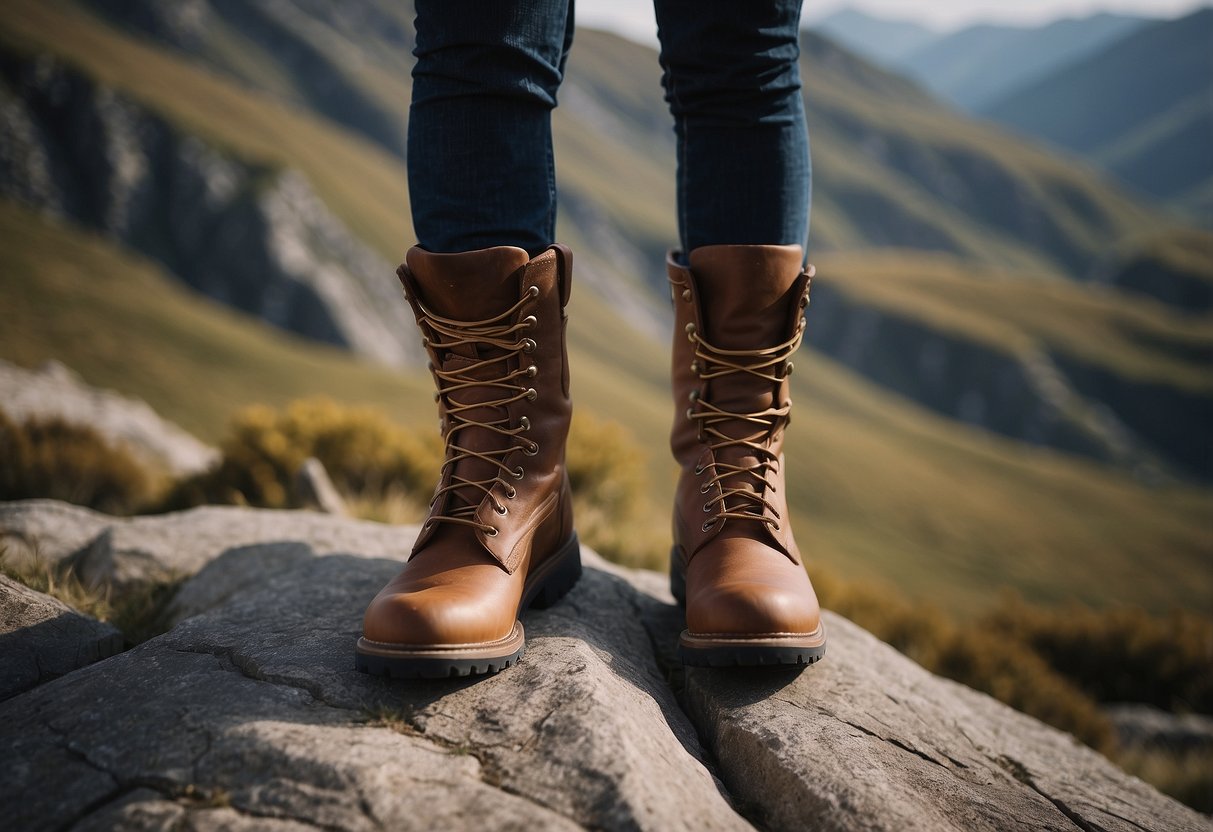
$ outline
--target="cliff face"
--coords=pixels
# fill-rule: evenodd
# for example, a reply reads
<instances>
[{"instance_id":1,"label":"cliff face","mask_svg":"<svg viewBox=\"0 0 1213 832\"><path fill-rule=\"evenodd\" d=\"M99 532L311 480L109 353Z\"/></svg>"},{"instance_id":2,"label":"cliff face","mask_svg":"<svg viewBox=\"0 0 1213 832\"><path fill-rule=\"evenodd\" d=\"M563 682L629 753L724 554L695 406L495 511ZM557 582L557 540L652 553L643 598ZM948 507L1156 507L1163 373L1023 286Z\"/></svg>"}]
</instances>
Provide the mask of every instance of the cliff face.
<instances>
[{"instance_id":1,"label":"cliff face","mask_svg":"<svg viewBox=\"0 0 1213 832\"><path fill-rule=\"evenodd\" d=\"M416 530L293 512L209 508L171 516L120 520L44 501L0 505L0 528L26 541L51 528L44 551L71 558L80 546L139 555L111 560L189 574L170 608L167 634L0 703L0 750L17 764L0 772L0 824L15 829L324 827L337 828L751 829L1208 829L1207 821L1122 772L1071 738L961 686L937 678L839 616L827 615L830 655L803 673L789 668L747 672L679 668L670 658L682 620L659 574L620 570L583 549L587 571L572 593L550 610L526 614L528 651L518 666L491 678L403 683L355 673L351 652L366 601L396 572ZM6 646L29 643L35 628L13 627L0 638Z\"/></svg>"},{"instance_id":2,"label":"cliff face","mask_svg":"<svg viewBox=\"0 0 1213 832\"><path fill-rule=\"evenodd\" d=\"M414 363L420 353L409 333L412 319L392 277L393 267L343 227L299 174L244 160L201 136L185 131L128 97L103 86L53 58L6 51L0 57L0 96L6 114L0 133L0 194L80 224L149 256L199 292L308 338L344 346L380 362L399 365Z\"/></svg>"},{"instance_id":3,"label":"cliff face","mask_svg":"<svg viewBox=\"0 0 1213 832\"><path fill-rule=\"evenodd\" d=\"M856 372L945 416L1007 436L1107 462L1152 480L1166 473L1206 481L1213 477L1213 441L1206 426L1213 422L1213 397L1205 390L1192 390L1130 376L1042 344L1022 353L1004 350L928 324L920 318L865 301L828 275L814 282L812 312L806 342ZM1185 356L1194 362L1207 361L1204 356ZM1173 344L1159 344L1160 351L1173 348Z\"/></svg>"}]
</instances>

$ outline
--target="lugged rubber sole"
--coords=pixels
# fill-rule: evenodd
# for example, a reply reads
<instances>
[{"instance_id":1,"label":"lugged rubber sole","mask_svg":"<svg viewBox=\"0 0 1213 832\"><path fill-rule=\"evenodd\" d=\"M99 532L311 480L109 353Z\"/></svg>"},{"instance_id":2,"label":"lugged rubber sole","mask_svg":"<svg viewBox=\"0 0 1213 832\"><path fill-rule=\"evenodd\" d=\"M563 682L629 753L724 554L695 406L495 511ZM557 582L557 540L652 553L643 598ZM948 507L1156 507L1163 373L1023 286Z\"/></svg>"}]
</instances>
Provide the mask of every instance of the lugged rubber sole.
<instances>
[{"instance_id":1,"label":"lugged rubber sole","mask_svg":"<svg viewBox=\"0 0 1213 832\"><path fill-rule=\"evenodd\" d=\"M708 636L692 634L689 630L684 630L679 637L678 654L683 665L705 667L809 666L820 660L825 654L826 641L824 621L815 633L801 634L755 634L751 636L737 636L722 634ZM685 575L681 568L681 560L676 547L671 550L670 583L671 592L680 606L685 609L686 603Z\"/></svg>"},{"instance_id":2,"label":"lugged rubber sole","mask_svg":"<svg viewBox=\"0 0 1213 832\"><path fill-rule=\"evenodd\" d=\"M498 642L477 644L437 645L392 645L360 638L356 646L355 665L357 670L368 674L401 679L433 679L497 673L517 663L524 653L525 640L522 622L517 620L510 634ZM542 609L552 606L573 588L582 574L579 542L575 532L557 553L528 575L518 610L518 616L531 607Z\"/></svg>"},{"instance_id":3,"label":"lugged rubber sole","mask_svg":"<svg viewBox=\"0 0 1213 832\"><path fill-rule=\"evenodd\" d=\"M683 664L690 666L713 667L743 667L791 665L807 666L819 661L825 655L825 632L823 623L818 633L806 635L745 638L718 637L706 638L694 635L684 630L680 636L678 653Z\"/></svg>"}]
</instances>

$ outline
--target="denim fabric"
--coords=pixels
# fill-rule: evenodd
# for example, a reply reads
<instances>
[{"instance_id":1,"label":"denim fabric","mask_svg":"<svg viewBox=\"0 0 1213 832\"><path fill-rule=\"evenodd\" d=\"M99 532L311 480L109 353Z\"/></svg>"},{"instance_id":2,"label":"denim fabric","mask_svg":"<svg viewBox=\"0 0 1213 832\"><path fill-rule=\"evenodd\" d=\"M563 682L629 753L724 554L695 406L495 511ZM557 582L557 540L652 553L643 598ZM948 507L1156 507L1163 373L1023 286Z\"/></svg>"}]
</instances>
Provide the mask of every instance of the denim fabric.
<instances>
[{"instance_id":1,"label":"denim fabric","mask_svg":"<svg viewBox=\"0 0 1213 832\"><path fill-rule=\"evenodd\" d=\"M433 252L455 252L508 243L536 253L554 241L556 195L550 119L573 34L573 0L417 0L416 58L408 143L408 167L414 226L419 245ZM810 164L797 60L800 0L655 0L662 50L663 84L676 131L678 220L683 251L718 243L805 244L809 212Z\"/></svg>"}]
</instances>

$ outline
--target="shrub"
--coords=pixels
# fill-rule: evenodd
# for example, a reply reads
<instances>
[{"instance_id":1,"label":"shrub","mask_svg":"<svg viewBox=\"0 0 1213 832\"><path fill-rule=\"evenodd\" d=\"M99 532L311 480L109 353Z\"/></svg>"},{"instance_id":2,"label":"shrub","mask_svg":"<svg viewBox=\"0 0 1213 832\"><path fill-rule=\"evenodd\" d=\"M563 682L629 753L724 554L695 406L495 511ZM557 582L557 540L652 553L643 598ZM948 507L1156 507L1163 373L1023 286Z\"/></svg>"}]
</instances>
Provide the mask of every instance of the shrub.
<instances>
[{"instance_id":1,"label":"shrub","mask_svg":"<svg viewBox=\"0 0 1213 832\"><path fill-rule=\"evenodd\" d=\"M400 495L401 488L410 495L431 494L442 457L441 443L435 431L425 432L400 427L375 408L343 406L324 398L295 401L280 412L265 406L250 407L236 416L221 447L222 459L217 468L179 483L166 502L165 508L179 508L206 503L239 504L285 509L301 505L295 478L302 464L309 456L319 458L338 489L345 495L362 500Z\"/></svg>"},{"instance_id":2,"label":"shrub","mask_svg":"<svg viewBox=\"0 0 1213 832\"><path fill-rule=\"evenodd\" d=\"M57 418L32 418L18 424L0 410L0 501L35 498L58 499L111 514L130 514L143 506L151 495L152 479L142 465L124 448L111 444L94 429Z\"/></svg>"},{"instance_id":3,"label":"shrub","mask_svg":"<svg viewBox=\"0 0 1213 832\"><path fill-rule=\"evenodd\" d=\"M622 564L662 569L670 542L666 524L656 521L656 513L651 511L646 499L649 493L645 453L621 425L601 420L584 411L577 411L573 419L566 451L567 468L574 495L575 520L580 539L608 559Z\"/></svg>"},{"instance_id":4,"label":"shrub","mask_svg":"<svg viewBox=\"0 0 1213 832\"><path fill-rule=\"evenodd\" d=\"M1008 595L983 622L983 628L996 635L1021 642L1098 701L1147 703L1169 711L1213 713L1213 619L1178 610L1164 616L1153 616L1138 608L1095 610L1074 604L1062 609L1043 609L1029 605L1017 596Z\"/></svg>"},{"instance_id":5,"label":"shrub","mask_svg":"<svg viewBox=\"0 0 1213 832\"><path fill-rule=\"evenodd\" d=\"M374 408L342 406L326 398L299 400L278 411L261 405L238 413L221 445L222 457L217 468L179 483L162 506L166 510L202 504L242 504L274 508L300 507L296 474L307 457L319 458L353 513L363 518L394 522L412 522L421 518L435 486L443 456L442 441L436 430L415 430L397 424ZM648 488L644 454L623 427L578 410L571 427L567 451L568 472L574 490L577 527L583 541L609 558L635 565L658 566L653 554L669 544L663 528L656 532L644 503Z\"/></svg>"},{"instance_id":6,"label":"shrub","mask_svg":"<svg viewBox=\"0 0 1213 832\"><path fill-rule=\"evenodd\" d=\"M830 573L814 569L814 582L823 605L850 619L933 672L994 696L1004 703L1074 735L1092 747L1108 752L1114 744L1111 724L1093 699L1021 642L978 625L958 625L935 606L910 601L893 589L870 583L845 582Z\"/></svg>"}]
</instances>

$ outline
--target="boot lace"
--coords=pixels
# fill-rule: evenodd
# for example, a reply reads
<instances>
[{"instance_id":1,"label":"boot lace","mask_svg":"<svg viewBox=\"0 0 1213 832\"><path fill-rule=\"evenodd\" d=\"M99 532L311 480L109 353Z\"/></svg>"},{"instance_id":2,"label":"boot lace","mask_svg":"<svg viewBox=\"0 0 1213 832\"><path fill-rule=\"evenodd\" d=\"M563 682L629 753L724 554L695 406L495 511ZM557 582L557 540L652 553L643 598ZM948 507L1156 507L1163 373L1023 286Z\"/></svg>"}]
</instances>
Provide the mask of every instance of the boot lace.
<instances>
[{"instance_id":1,"label":"boot lace","mask_svg":"<svg viewBox=\"0 0 1213 832\"><path fill-rule=\"evenodd\" d=\"M517 495L512 482L520 480L526 475L523 466L508 467L502 460L518 448L531 457L539 452L539 444L520 435L530 429L530 420L522 415L517 425L511 425L507 408L515 402L536 400L538 392L525 381L536 376L538 368L532 363L524 367L520 355L535 351L536 341L518 334L537 326L536 316L530 315L515 323L510 323L526 304L538 296L539 288L533 285L521 300L502 313L481 321L465 322L443 317L421 305L423 316L421 322L433 334L423 340L436 350L452 350L460 346L473 345L479 356L485 347L492 351L488 357L471 360L466 366L450 369L430 366L440 388L434 397L445 406L447 457L440 471L440 481L451 468L450 482L435 492L430 509L449 493L462 497L464 504L449 506L445 513L432 512L426 521L427 527L439 522L471 526L493 537L499 533L496 527L479 521L474 517L485 494L489 497L497 514L506 515L509 509L493 494L492 487L501 482L507 500ZM496 449L478 451L461 446L459 436L470 429L487 430L509 440ZM459 463L477 458L491 465L497 473L485 479L471 479L458 473ZM459 394L475 388L497 390L497 397L485 401L461 402ZM498 419L473 418L470 414L479 410L492 410L504 414ZM501 373L498 377L478 378L475 374L499 364ZM520 358L515 369L509 369L515 356Z\"/></svg>"},{"instance_id":2,"label":"boot lace","mask_svg":"<svg viewBox=\"0 0 1213 832\"><path fill-rule=\"evenodd\" d=\"M699 490L705 495L719 483L721 492L703 505L703 512L714 515L702 525L705 532L729 518L763 522L777 532L780 527L780 513L763 495L767 490L774 492L777 488L767 477L778 472L778 458L769 447L778 430L788 424L791 401L756 412L736 412L725 409L705 399L695 391L686 417L698 423L699 438L712 452L712 461L696 467L695 474L711 473ZM692 369L703 382L741 373L778 386L792 371L791 354L800 346L806 322L802 316L792 337L773 347L748 350L727 350L706 341L693 322L686 326L688 339L696 345ZM728 448L742 448L752 451L759 460L756 465L742 466L718 460L719 452ZM725 425L744 425L738 436L731 436L723 430Z\"/></svg>"}]
</instances>

